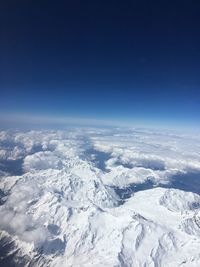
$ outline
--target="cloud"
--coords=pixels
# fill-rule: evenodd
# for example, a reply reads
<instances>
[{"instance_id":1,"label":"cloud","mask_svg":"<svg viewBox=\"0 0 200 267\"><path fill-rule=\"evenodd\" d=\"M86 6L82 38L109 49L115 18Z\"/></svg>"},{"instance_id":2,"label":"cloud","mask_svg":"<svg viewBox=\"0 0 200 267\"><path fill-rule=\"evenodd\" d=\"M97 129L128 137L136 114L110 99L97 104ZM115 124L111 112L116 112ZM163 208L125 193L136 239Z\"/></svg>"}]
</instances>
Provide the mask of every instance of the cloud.
<instances>
[{"instance_id":1,"label":"cloud","mask_svg":"<svg viewBox=\"0 0 200 267\"><path fill-rule=\"evenodd\" d=\"M5 230L11 235L17 236L20 240L28 242L33 242L36 247L46 240L48 236L48 231L38 222L33 218L32 214L27 212L30 205L33 200L38 199L41 195L41 190L36 182L37 181L32 181L26 182L20 181L14 186L12 188L4 205L0 206L1 226L1 230Z\"/></svg>"},{"instance_id":2,"label":"cloud","mask_svg":"<svg viewBox=\"0 0 200 267\"><path fill-rule=\"evenodd\" d=\"M85 253L92 253L92 247L103 253L98 244L108 236L104 229L110 230L108 239L112 237L112 242L117 244L116 252L120 249L121 236L124 229L133 217L133 212L129 214L129 209L125 210L113 188L125 188L132 184L144 183L150 179L156 185L160 183L168 183L173 175L180 172L185 173L192 170L200 171L200 136L181 135L129 129L125 130L120 128L116 129L74 128L63 131L49 130L43 131L39 130L25 131L0 131L0 163L13 161L21 164L23 168L23 174L8 173L1 172L0 189L3 193L2 204L0 208L0 229L7 232L11 236L20 244L25 243L32 246L31 252L39 251L46 255L52 254L59 255L65 255L68 259L78 254L79 256ZM156 203L170 212L178 212L184 210L191 211L199 200L194 194L176 190L172 191L163 188ZM104 170L97 161L104 161ZM93 157L88 157L88 151L93 151ZM116 229L112 232L113 220L116 224ZM102 152L97 157L98 151ZM111 223L107 226L108 219ZM106 153L106 158L102 155Z\"/></svg>"},{"instance_id":3,"label":"cloud","mask_svg":"<svg viewBox=\"0 0 200 267\"><path fill-rule=\"evenodd\" d=\"M63 161L56 156L53 152L49 151L45 151L43 152L39 152L32 154L34 155L29 155L25 157L23 166L24 166L25 171L36 170L43 170L52 168L53 169L62 169L63 165L62 162Z\"/></svg>"}]
</instances>

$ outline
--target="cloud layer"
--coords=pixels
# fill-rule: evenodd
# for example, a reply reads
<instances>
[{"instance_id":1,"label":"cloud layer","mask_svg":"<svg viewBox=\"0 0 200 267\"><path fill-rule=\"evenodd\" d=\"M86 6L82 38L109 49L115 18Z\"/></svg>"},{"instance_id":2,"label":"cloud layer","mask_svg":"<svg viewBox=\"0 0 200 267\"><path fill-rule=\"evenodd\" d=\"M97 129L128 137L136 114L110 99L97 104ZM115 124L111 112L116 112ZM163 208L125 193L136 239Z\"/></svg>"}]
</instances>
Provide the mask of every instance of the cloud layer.
<instances>
[{"instance_id":1,"label":"cloud layer","mask_svg":"<svg viewBox=\"0 0 200 267\"><path fill-rule=\"evenodd\" d=\"M129 234L137 234L139 239L148 232L146 227L156 234L148 241L153 243L154 239L161 242L166 246L165 242L174 242L171 238L175 238L177 242L182 242L179 234L169 234L166 241L163 235L164 229L161 220L158 228L154 212L147 213L148 209L141 199L144 198L167 216L178 216L171 213L189 212L189 225L194 224L193 216L195 211L200 207L200 199L198 195L173 189L152 189L152 194L142 191L137 193L126 202L121 200L117 190L123 190L150 181L156 186L169 184L173 176L178 173L200 172L200 140L199 136L178 135L166 133L129 129L74 129L66 131L0 131L0 169L2 169L0 184L1 195L0 218L0 229L11 236L23 251L33 258L38 254L45 255L45 259L51 261L51 255L55 256L52 266L65 266L66 259L70 266L78 266L78 260L83 267L85 265L83 255L88 255L91 262L97 258L93 263L101 266L98 261L103 254L105 267L108 255L102 250L106 243L110 244L106 237L117 244L112 251L108 248L112 256L107 262L108 267L123 261L132 261L135 256L141 262L139 254L129 250ZM188 221L184 221L182 217L176 217L181 229L187 234L191 234L187 225ZM21 168L22 174L13 173L12 166ZM141 216L146 216L150 220L147 227ZM136 206L137 198L141 201L141 212ZM175 225L173 231L179 231L179 225ZM141 245L139 241L136 241L136 247ZM123 244L124 250L118 251ZM199 230L195 228L195 236ZM135 212L131 211L134 206Z\"/></svg>"}]
</instances>

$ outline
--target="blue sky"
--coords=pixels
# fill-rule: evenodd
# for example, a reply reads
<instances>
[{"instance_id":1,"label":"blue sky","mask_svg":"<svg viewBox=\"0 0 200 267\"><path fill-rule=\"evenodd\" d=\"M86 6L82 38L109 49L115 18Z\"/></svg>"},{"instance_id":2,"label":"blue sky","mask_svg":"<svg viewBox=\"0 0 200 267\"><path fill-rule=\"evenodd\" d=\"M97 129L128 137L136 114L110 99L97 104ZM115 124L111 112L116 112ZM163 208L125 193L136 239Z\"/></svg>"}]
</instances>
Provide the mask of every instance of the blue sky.
<instances>
[{"instance_id":1,"label":"blue sky","mask_svg":"<svg viewBox=\"0 0 200 267\"><path fill-rule=\"evenodd\" d=\"M0 97L1 101L0 110L1 114L29 114L33 116L49 116L83 118L129 122L147 122L153 125L174 125L197 126L200 118L200 42L199 31L200 21L199 16L200 6L197 2L177 1L162 3L155 1L102 1L84 1L84 3L60 1L56 5L54 1L45 1L41 3L23 3L16 5L2 4L1 15L3 20L2 39L0 46L1 55L0 68L1 77L0 82Z\"/></svg>"}]
</instances>

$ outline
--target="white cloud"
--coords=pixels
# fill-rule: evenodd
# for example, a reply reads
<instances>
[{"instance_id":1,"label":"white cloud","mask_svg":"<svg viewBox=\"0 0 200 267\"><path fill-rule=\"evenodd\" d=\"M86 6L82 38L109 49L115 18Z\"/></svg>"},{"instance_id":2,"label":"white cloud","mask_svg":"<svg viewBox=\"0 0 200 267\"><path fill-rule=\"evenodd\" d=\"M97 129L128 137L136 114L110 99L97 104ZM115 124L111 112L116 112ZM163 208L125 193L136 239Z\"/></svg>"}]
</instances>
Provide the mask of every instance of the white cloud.
<instances>
[{"instance_id":1,"label":"white cloud","mask_svg":"<svg viewBox=\"0 0 200 267\"><path fill-rule=\"evenodd\" d=\"M58 158L53 152L49 151L46 151L42 152L38 152L32 155L29 155L25 157L24 162L24 167L25 171L36 170L54 169L61 169L63 166L61 159Z\"/></svg>"},{"instance_id":2,"label":"white cloud","mask_svg":"<svg viewBox=\"0 0 200 267\"><path fill-rule=\"evenodd\" d=\"M0 181L0 188L5 195L0 210L0 229L7 232L16 241L19 246L23 243L31 245L30 253L43 250L44 257L52 253L52 266L65 266L67 262L73 266L106 266L122 265L122 261L131 262L136 258L140 267L154 262L149 255L160 253L160 262L165 266L179 266L186 256L188 261L194 256L196 264L200 262L198 257L200 241L195 241L196 236L192 235L190 229L195 222L193 218L198 215L195 205L199 205L199 196L179 190L158 188L139 192L125 202L118 202L119 198L112 188L114 186L121 188L127 187L131 184L139 184L151 179L156 183L167 183L172 176L179 172L185 173L192 170L200 171L200 137L157 132L128 129L113 129L76 128L65 131L9 131L0 132L0 160L23 160L24 174L16 176L3 176ZM87 154L92 149L93 156ZM190 252L190 243L194 246ZM99 150L104 153L98 155ZM101 165L105 165L104 171ZM195 228L195 234L199 230ZM169 223L165 222L168 217ZM169 249L172 254L168 254Z\"/></svg>"}]
</instances>

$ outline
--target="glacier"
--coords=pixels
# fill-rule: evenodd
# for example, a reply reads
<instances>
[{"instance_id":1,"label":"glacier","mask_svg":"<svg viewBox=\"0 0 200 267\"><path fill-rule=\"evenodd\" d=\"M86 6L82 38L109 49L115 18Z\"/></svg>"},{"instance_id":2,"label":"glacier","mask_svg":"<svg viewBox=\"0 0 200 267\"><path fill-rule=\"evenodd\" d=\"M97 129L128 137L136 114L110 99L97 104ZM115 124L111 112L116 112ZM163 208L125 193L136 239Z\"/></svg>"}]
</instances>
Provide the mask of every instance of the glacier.
<instances>
[{"instance_id":1,"label":"glacier","mask_svg":"<svg viewBox=\"0 0 200 267\"><path fill-rule=\"evenodd\" d=\"M86 128L82 127L63 130L34 130L26 131L12 130L0 131L0 266L53 266L57 267L72 266L77 267L90 266L155 267L200 266L200 135L195 135L143 129L107 128Z\"/></svg>"}]
</instances>

